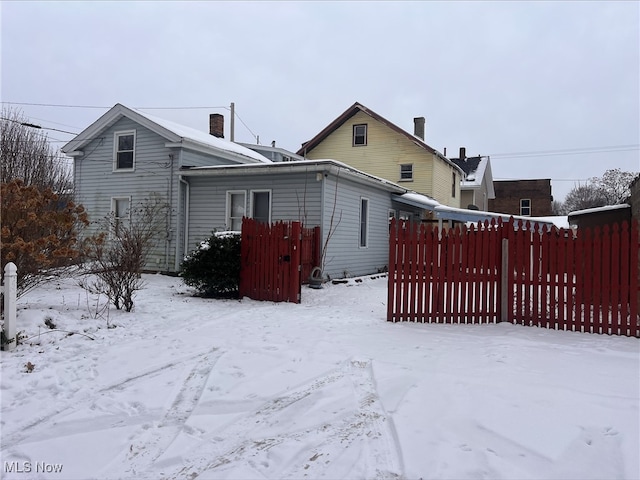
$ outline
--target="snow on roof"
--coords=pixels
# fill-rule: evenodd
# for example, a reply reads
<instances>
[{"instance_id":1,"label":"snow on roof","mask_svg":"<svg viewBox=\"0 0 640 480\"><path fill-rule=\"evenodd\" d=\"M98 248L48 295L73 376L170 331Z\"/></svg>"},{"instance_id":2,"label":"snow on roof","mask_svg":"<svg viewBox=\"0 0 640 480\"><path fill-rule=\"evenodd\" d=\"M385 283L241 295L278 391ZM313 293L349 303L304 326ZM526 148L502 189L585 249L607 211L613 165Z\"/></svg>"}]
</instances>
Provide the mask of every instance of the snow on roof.
<instances>
[{"instance_id":1,"label":"snow on roof","mask_svg":"<svg viewBox=\"0 0 640 480\"><path fill-rule=\"evenodd\" d=\"M476 169L468 174L464 180L463 178L462 185L463 187L467 187L480 186L482 183L487 165L489 160L488 157L481 157L479 161Z\"/></svg>"},{"instance_id":2,"label":"snow on roof","mask_svg":"<svg viewBox=\"0 0 640 480\"><path fill-rule=\"evenodd\" d=\"M427 209L432 210L439 206L439 202L432 198L425 195L414 192L408 192L403 194L396 197L399 201L405 200L409 202L407 203L417 204Z\"/></svg>"},{"instance_id":3,"label":"snow on roof","mask_svg":"<svg viewBox=\"0 0 640 480\"><path fill-rule=\"evenodd\" d=\"M239 144L216 137L208 133L148 114L139 110L131 109L142 116L151 121L181 137L206 146L239 154L253 159L263 163L271 163L271 160L250 149Z\"/></svg>"},{"instance_id":4,"label":"snow on roof","mask_svg":"<svg viewBox=\"0 0 640 480\"><path fill-rule=\"evenodd\" d=\"M630 208L630 204L620 204L618 205L610 205L574 211L569 213L569 216L573 216L578 215L594 213L611 210L614 210L626 208Z\"/></svg>"},{"instance_id":5,"label":"snow on roof","mask_svg":"<svg viewBox=\"0 0 640 480\"><path fill-rule=\"evenodd\" d=\"M534 223L539 223L549 225L553 225L558 228L570 228L567 216L530 217L520 216L515 216L507 214L459 208L442 205L433 198L414 192L408 192L404 194L393 197L399 201L406 201L406 203L424 208L435 212L437 217L443 220L451 220L475 223L479 221L489 220L493 218L507 220L512 217L516 220L523 222L528 221Z\"/></svg>"}]
</instances>

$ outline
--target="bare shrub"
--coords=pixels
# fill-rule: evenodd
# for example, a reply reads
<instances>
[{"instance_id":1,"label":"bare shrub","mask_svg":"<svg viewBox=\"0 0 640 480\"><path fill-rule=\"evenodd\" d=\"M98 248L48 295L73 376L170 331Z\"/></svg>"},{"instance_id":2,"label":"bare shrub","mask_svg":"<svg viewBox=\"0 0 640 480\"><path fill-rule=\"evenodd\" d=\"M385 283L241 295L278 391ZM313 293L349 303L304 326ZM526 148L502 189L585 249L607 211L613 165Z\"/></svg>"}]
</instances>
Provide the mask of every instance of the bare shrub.
<instances>
[{"instance_id":1,"label":"bare shrub","mask_svg":"<svg viewBox=\"0 0 640 480\"><path fill-rule=\"evenodd\" d=\"M129 210L129 217L126 221L111 214L101 220L101 233L86 240L86 256L88 260L86 274L95 276L93 280L84 279L79 285L95 294L104 294L116 308L130 312L134 306L133 295L145 285L141 276L150 253L154 247L159 236L165 231L168 204L158 196L152 196Z\"/></svg>"}]
</instances>

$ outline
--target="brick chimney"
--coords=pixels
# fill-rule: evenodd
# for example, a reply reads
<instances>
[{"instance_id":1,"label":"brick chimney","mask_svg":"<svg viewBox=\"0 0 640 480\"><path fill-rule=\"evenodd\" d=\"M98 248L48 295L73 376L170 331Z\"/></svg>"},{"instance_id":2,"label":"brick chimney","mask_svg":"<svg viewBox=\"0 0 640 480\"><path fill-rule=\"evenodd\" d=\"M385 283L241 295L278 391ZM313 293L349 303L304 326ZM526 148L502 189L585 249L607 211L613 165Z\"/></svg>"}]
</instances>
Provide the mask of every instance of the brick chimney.
<instances>
[{"instance_id":1,"label":"brick chimney","mask_svg":"<svg viewBox=\"0 0 640 480\"><path fill-rule=\"evenodd\" d=\"M414 135L418 137L422 140L424 140L425 132L425 117L418 117L414 118Z\"/></svg>"},{"instance_id":2,"label":"brick chimney","mask_svg":"<svg viewBox=\"0 0 640 480\"><path fill-rule=\"evenodd\" d=\"M216 137L220 138L224 138L224 116L221 114L210 114L209 127L210 134Z\"/></svg>"}]
</instances>

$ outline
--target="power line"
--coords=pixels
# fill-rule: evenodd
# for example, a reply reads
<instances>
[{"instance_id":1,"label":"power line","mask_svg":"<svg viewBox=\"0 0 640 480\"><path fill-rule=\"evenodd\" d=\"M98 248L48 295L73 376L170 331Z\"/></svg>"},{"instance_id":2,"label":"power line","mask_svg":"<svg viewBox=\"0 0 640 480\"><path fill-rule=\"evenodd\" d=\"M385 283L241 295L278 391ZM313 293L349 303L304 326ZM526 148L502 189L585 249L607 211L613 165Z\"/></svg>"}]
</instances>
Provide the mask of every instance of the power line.
<instances>
[{"instance_id":1,"label":"power line","mask_svg":"<svg viewBox=\"0 0 640 480\"><path fill-rule=\"evenodd\" d=\"M626 145L618 145L598 147L588 147L568 149L519 152L492 154L488 155L489 157L494 158L498 157L509 158L540 157L550 156L573 155L596 153L603 153L618 152L640 150L640 144L630 144Z\"/></svg>"},{"instance_id":2,"label":"power line","mask_svg":"<svg viewBox=\"0 0 640 480\"><path fill-rule=\"evenodd\" d=\"M57 131L58 132L74 135L78 135L78 133L72 132L67 131L50 127L43 127L39 125L21 121L8 118L0 117L0 121L1 120L7 121L19 124L23 126L32 128L37 129Z\"/></svg>"},{"instance_id":3,"label":"power line","mask_svg":"<svg viewBox=\"0 0 640 480\"><path fill-rule=\"evenodd\" d=\"M98 109L108 109L113 107L113 105L109 106L82 105L62 104L28 103L30 102L17 102L1 101L2 104L26 106L54 107L57 108L75 108ZM224 106L203 106L161 107L133 107L134 109L145 110L179 110L202 109L220 109L224 108L228 109L230 107Z\"/></svg>"}]
</instances>

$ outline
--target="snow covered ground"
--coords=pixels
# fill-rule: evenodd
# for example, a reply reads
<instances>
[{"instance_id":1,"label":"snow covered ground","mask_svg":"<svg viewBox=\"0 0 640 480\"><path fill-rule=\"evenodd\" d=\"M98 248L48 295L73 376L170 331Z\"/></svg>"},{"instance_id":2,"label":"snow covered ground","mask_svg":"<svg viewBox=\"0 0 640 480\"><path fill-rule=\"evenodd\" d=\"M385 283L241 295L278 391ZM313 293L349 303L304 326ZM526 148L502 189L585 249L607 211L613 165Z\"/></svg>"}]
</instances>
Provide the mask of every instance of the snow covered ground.
<instances>
[{"instance_id":1,"label":"snow covered ground","mask_svg":"<svg viewBox=\"0 0 640 480\"><path fill-rule=\"evenodd\" d=\"M640 478L640 343L638 339L552 331L504 324L484 326L468 325L393 324L385 321L386 278L365 279L315 290L304 288L300 305L195 298L178 278L149 274L132 313L102 311L91 296L67 279L33 291L19 300L18 327L29 338L13 352L1 352L1 457L3 478L100 479L232 479L372 479L376 478L473 479L634 479Z\"/></svg>"}]
</instances>

